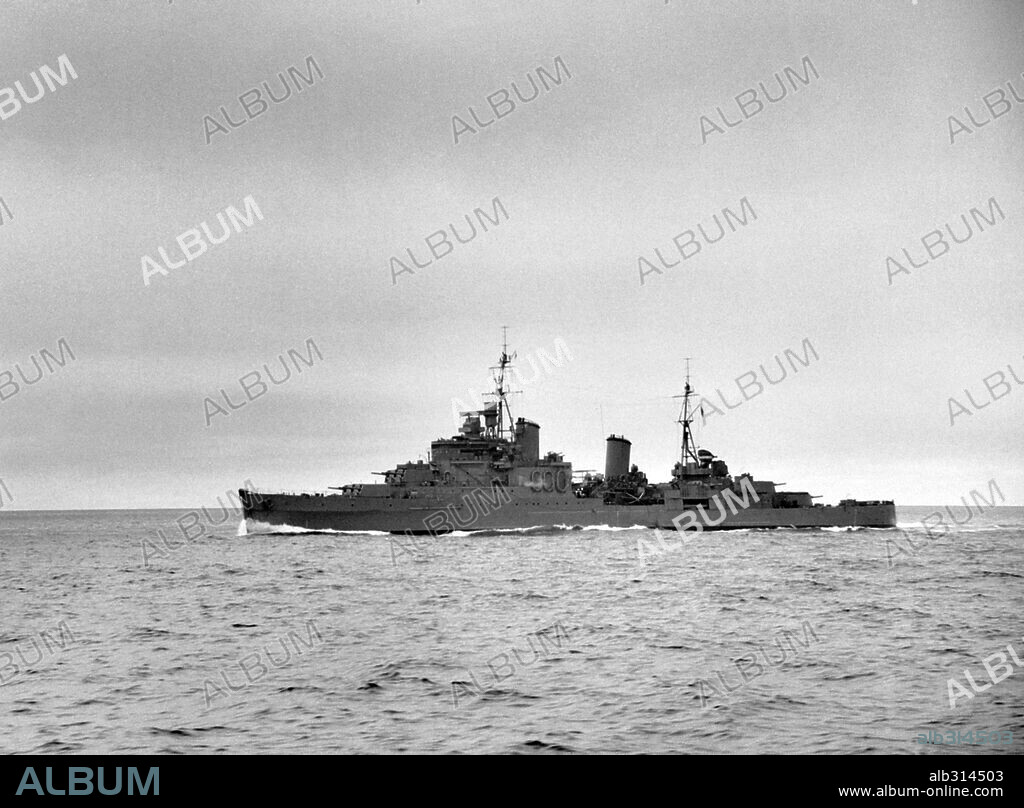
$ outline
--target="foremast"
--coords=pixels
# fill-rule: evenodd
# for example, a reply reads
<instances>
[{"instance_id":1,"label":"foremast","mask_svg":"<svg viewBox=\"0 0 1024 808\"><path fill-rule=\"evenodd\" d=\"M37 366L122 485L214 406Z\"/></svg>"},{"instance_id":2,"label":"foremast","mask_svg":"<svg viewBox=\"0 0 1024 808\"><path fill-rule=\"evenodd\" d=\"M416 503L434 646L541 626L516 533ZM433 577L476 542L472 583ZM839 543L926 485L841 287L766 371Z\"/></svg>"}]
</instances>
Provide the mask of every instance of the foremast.
<instances>
[{"instance_id":1,"label":"foremast","mask_svg":"<svg viewBox=\"0 0 1024 808\"><path fill-rule=\"evenodd\" d=\"M508 399L510 395L520 392L507 388L506 372L512 368L512 363L517 353L508 353L507 326L503 326L503 340L502 351L497 365L491 367L494 390L483 394L486 398L494 398L483 410L466 412L462 413L463 416L473 416L482 415L484 419L485 434L489 437L504 438L510 443L515 443L515 431L513 427L513 419Z\"/></svg>"},{"instance_id":2,"label":"foremast","mask_svg":"<svg viewBox=\"0 0 1024 808\"><path fill-rule=\"evenodd\" d=\"M515 353L509 355L507 340L507 326L503 326L503 340L502 351L498 365L491 369L497 371L495 378L495 389L494 393L498 406L498 433L499 437L505 436L505 417L507 413L508 421L507 431L509 439L514 441L513 419L508 400L508 396L515 391L508 390L505 385L505 374L507 369L511 368L512 361L515 357Z\"/></svg>"},{"instance_id":3,"label":"foremast","mask_svg":"<svg viewBox=\"0 0 1024 808\"><path fill-rule=\"evenodd\" d=\"M693 411L691 410L690 399L695 394L690 383L690 369L689 365L690 359L686 357L687 368L684 392L681 396L674 396L683 400L680 416L676 421L683 426L683 435L681 447L681 456L680 461L683 469L691 462L699 466L700 462L698 457L692 430Z\"/></svg>"}]
</instances>

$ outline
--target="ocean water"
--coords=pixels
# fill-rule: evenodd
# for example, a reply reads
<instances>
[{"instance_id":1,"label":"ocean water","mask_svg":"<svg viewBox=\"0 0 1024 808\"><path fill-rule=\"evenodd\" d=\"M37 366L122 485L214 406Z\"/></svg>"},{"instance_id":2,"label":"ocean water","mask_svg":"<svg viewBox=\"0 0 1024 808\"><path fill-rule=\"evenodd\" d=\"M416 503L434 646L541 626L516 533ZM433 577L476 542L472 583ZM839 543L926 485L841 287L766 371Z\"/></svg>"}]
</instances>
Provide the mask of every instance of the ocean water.
<instances>
[{"instance_id":1,"label":"ocean water","mask_svg":"<svg viewBox=\"0 0 1024 808\"><path fill-rule=\"evenodd\" d=\"M790 753L1019 754L1024 747L1024 673L1007 647L1024 660L1024 508L988 508L967 518L962 504L951 513L965 524L944 535L928 536L919 523L933 508L898 508L901 530L732 531L691 535L684 544L665 531L660 555L654 530L542 530L410 539L371 534L293 533L243 535L237 514L202 513L203 535L186 542L175 523L182 511L0 512L0 751L92 753L638 753ZM920 732L1013 732L1012 745L933 746L915 743ZM950 679L964 686L950 707ZM178 547L161 550L160 532ZM982 663L987 656L995 672L995 684Z\"/></svg>"}]
</instances>

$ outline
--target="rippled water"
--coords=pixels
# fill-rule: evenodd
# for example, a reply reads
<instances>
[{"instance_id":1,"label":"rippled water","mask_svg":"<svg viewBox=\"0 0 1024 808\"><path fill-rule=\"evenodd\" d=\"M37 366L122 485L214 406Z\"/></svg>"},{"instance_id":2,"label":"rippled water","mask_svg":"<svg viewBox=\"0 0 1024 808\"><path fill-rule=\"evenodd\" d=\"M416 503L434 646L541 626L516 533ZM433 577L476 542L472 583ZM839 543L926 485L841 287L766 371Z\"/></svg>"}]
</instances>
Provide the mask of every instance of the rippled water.
<instances>
[{"instance_id":1,"label":"rippled water","mask_svg":"<svg viewBox=\"0 0 1024 808\"><path fill-rule=\"evenodd\" d=\"M0 513L0 705L0 751L109 752L677 752L700 753L1019 752L1024 746L1024 669L992 685L981 660L1010 646L1024 660L1024 508L987 508L953 534L928 539L918 521L933 509L899 508L903 531L734 531L697 535L680 548L652 556L658 538L649 530L545 530L410 540L386 535L307 533L239 536L236 516L186 544L177 532L175 511ZM1013 746L929 747L914 743L919 732L957 730L1014 731ZM983 692L950 708L946 682L967 669ZM141 541L156 541L158 529L182 547L144 560ZM638 566L638 539L645 540L646 568ZM909 554L885 547L895 539Z\"/></svg>"}]
</instances>

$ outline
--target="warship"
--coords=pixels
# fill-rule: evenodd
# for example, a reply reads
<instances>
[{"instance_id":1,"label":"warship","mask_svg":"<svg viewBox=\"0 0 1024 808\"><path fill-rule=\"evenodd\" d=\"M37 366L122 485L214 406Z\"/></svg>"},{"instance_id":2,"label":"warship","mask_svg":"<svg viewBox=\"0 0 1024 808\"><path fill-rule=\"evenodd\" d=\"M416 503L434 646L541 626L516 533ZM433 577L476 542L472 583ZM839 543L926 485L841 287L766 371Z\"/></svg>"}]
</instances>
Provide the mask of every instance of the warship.
<instances>
[{"instance_id":1,"label":"warship","mask_svg":"<svg viewBox=\"0 0 1024 808\"><path fill-rule=\"evenodd\" d=\"M694 393L687 373L678 422L682 427L681 453L668 482L652 484L630 459L631 442L621 434L607 437L604 473L576 471L560 452L540 453L540 425L522 417L513 421L509 404L508 373L512 365L506 338L497 365L491 368L495 387L480 410L461 412L463 421L457 435L432 441L428 461L407 462L381 473L383 482L328 487L327 492L271 493L245 489L239 491L247 530L256 532L284 528L340 532L376 532L437 535L451 532L540 528L637 527L688 530L719 530L756 528L895 527L894 502L845 499L834 505L819 504L807 491L782 491L773 481L756 479L748 473L731 476L727 464L706 448L697 448L692 430Z\"/></svg>"}]
</instances>

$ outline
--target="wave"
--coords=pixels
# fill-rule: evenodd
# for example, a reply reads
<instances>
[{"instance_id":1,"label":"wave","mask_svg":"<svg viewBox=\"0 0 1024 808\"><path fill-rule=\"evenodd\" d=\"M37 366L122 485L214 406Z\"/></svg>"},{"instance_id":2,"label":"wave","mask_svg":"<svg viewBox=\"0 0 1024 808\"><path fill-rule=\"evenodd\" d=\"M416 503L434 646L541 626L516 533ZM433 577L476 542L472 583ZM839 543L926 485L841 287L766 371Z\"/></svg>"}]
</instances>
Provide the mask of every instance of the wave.
<instances>
[{"instance_id":1,"label":"wave","mask_svg":"<svg viewBox=\"0 0 1024 808\"><path fill-rule=\"evenodd\" d=\"M486 528L450 531L435 537L458 538L516 534L521 535L538 534L555 531L602 531L613 532L648 529L643 525L635 525L627 527L613 526L607 524L582 526L578 525L557 524L526 527L504 528ZM237 537L256 535L267 536L313 534L339 535L378 536L405 535L388 531L370 530L355 531L331 529L327 528L313 529L288 525L271 525L264 523L254 525L252 530L247 530L244 520L239 526ZM415 536L415 538L434 538L428 533Z\"/></svg>"},{"instance_id":2,"label":"wave","mask_svg":"<svg viewBox=\"0 0 1024 808\"><path fill-rule=\"evenodd\" d=\"M313 529L288 525L271 525L264 523L256 523L253 530L246 530L244 521L239 527L238 536L257 535L289 535L312 534L382 536L391 535L386 531L369 530L361 531L352 531L329 529L330 528Z\"/></svg>"},{"instance_id":3,"label":"wave","mask_svg":"<svg viewBox=\"0 0 1024 808\"><path fill-rule=\"evenodd\" d=\"M582 526L575 525L555 524L550 529L582 531L603 531L614 532L634 530L641 530L650 529L645 526L637 524L627 527L611 526L606 524Z\"/></svg>"},{"instance_id":4,"label":"wave","mask_svg":"<svg viewBox=\"0 0 1024 808\"><path fill-rule=\"evenodd\" d=\"M529 535L549 532L555 528L548 526L533 526L531 527L507 528L506 529L496 528L481 529L474 531L456 531L446 534L448 536L460 537L469 536L484 537L504 535Z\"/></svg>"},{"instance_id":5,"label":"wave","mask_svg":"<svg viewBox=\"0 0 1024 808\"><path fill-rule=\"evenodd\" d=\"M950 525L946 522L927 527L923 526L919 523L897 523L896 529L902 532L907 532L940 538L947 535L992 532L1020 532L1024 530L1024 526L1018 525L980 525L971 527L965 526ZM891 530L894 528L878 528L882 530ZM935 532L946 528L946 532Z\"/></svg>"}]
</instances>

